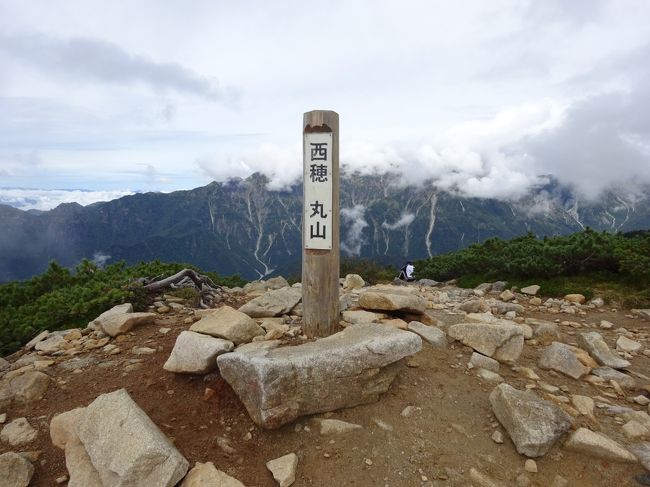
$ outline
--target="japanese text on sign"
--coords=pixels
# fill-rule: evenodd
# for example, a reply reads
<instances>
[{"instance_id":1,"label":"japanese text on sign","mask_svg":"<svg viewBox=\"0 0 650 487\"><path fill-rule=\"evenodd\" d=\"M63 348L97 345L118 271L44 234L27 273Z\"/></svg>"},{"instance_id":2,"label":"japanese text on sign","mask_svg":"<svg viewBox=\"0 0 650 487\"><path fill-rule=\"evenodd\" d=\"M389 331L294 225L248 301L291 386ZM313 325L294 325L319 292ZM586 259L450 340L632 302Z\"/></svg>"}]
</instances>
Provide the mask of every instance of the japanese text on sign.
<instances>
[{"instance_id":1,"label":"japanese text on sign","mask_svg":"<svg viewBox=\"0 0 650 487\"><path fill-rule=\"evenodd\" d=\"M304 234L304 245L306 249L332 249L332 241L332 133L309 133L304 135L304 224L303 228Z\"/></svg>"}]
</instances>

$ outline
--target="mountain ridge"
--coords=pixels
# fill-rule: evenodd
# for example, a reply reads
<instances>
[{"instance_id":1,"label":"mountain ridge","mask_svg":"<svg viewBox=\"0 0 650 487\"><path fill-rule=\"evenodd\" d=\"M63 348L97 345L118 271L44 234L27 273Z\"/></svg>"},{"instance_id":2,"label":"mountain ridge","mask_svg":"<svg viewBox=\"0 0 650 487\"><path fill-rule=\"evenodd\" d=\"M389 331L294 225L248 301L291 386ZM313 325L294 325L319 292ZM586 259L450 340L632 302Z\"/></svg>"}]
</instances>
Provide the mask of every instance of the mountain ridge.
<instances>
[{"instance_id":1,"label":"mountain ridge","mask_svg":"<svg viewBox=\"0 0 650 487\"><path fill-rule=\"evenodd\" d=\"M268 178L256 173L247 178L212 183L198 188L167 193L139 193L86 206L68 202L40 215L0 204L0 217L6 229L0 239L0 281L24 279L43 271L52 258L65 266L73 266L83 258L133 262L156 259L191 263L224 275L238 273L250 279L281 273L287 275L299 272L301 260L302 185L295 185L282 191L267 190ZM416 259L462 248L490 237L512 238L530 232L540 236L572 233L588 226L596 230L629 231L650 228L650 192L632 197L611 191L595 202L584 202L554 181L515 201L462 197L438 190L426 184L416 187L395 185L395 174L365 175L354 173L341 176L341 247L343 252L396 265L406 258Z\"/></svg>"}]
</instances>

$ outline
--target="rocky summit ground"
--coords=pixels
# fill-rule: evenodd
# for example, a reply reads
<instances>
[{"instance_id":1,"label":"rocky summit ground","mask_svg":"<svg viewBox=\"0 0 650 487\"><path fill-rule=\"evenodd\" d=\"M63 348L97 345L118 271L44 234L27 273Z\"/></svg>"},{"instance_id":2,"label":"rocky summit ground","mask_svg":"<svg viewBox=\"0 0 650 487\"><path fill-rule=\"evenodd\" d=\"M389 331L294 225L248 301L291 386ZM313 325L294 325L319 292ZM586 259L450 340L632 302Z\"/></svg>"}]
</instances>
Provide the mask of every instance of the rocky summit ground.
<instances>
[{"instance_id":1,"label":"rocky summit ground","mask_svg":"<svg viewBox=\"0 0 650 487\"><path fill-rule=\"evenodd\" d=\"M582 296L551 298L534 296L536 288L512 292L499 283L468 290L426 281L406 286L363 287L357 278L348 278L342 291L343 325L354 327L368 320L403 329L413 320L423 324L410 327L425 337L421 351L407 359L388 390L377 402L320 414L303 416L277 429L263 429L253 421L236 393L217 371L189 374L164 370L178 337L206 314L172 298L159 297L148 314L120 331L107 325L51 335L10 357L0 365L0 440L0 453L17 452L20 458L0 455L0 479L29 474L30 466L19 463L25 458L34 468L29 486L65 485L70 474L64 450L53 445L52 419L61 413L92 404L101 395L123 389L190 464L209 462L248 487L286 485L275 480L266 463L294 452L297 458L294 486L635 486L633 476L644 473L648 455L643 442L650 439L650 418L647 414L650 394L650 323L648 312L616 309L598 300L585 304ZM255 340L278 339L295 346L306 341L301 336L301 304L295 304L278 319L254 318L265 327ZM275 286L261 283L224 293L222 304L236 309L256 298L272 306L266 293ZM498 406L496 394L510 391L504 384L532 394ZM522 438L518 426L528 418L539 418L528 433L533 444ZM87 452L94 456L87 433L76 428ZM117 439L120 448L128 449L131 436ZM538 412L545 408L552 412L552 420ZM603 360L619 368L602 368Z\"/></svg>"}]
</instances>

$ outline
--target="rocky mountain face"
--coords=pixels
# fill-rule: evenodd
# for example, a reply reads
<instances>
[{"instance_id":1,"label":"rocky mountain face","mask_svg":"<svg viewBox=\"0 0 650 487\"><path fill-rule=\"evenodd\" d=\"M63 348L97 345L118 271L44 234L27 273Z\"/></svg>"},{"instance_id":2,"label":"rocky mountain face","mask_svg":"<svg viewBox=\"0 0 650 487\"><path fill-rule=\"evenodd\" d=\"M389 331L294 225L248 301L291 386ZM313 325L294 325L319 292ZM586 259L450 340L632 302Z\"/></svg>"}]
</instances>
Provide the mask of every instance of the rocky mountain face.
<instances>
[{"instance_id":1,"label":"rocky mountain face","mask_svg":"<svg viewBox=\"0 0 650 487\"><path fill-rule=\"evenodd\" d=\"M77 204L63 204L53 210L38 214L0 205L0 219L3 229L0 239L0 281L28 278L44 270L49 260L53 259L66 266L73 266L83 257L109 262L124 259L128 262L156 259L191 263L226 275L238 273L248 278L299 272L301 260L301 225L302 187L296 186L287 191L268 191L265 176L255 174L245 180L234 180L224 183L215 182L193 190L168 193L144 193L83 207ZM341 253L399 265L406 258L417 259L465 247L493 236L509 238L532 232L538 235L568 234L589 226L597 230L624 231L650 228L650 197L611 192L596 202L583 202L555 184L537 190L519 201L507 202L490 199L465 198L439 191L429 185L410 187L395 185L398 178L388 174L369 176L350 174L341 179Z\"/></svg>"}]
</instances>

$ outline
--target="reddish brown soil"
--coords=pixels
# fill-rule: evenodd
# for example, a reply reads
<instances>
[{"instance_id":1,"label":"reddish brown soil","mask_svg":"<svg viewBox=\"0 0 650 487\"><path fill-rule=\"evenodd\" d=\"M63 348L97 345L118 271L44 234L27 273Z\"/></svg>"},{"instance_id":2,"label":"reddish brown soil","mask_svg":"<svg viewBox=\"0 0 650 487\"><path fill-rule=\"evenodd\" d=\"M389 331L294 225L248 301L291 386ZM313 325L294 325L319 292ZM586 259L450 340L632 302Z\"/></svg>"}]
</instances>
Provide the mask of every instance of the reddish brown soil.
<instances>
[{"instance_id":1,"label":"reddish brown soil","mask_svg":"<svg viewBox=\"0 0 650 487\"><path fill-rule=\"evenodd\" d=\"M49 371L54 379L43 401L26 408L14 407L8 411L8 421L24 416L40 431L37 440L22 450L40 452L31 486L53 486L55 479L67 474L63 452L52 446L47 429L53 415L90 403L100 394L124 388L157 425L167 434L190 463L211 461L218 468L237 478L247 486L272 487L277 485L264 464L270 460L294 451L299 458L296 486L469 486L468 471L473 467L508 485L516 485L515 478L523 472L525 457L517 454L506 433L504 445L497 445L490 438L495 428L488 397L495 384L483 382L465 367L471 354L470 350L457 344L446 350L434 349L427 345L411 361L379 402L332 413L331 417L363 425L363 429L350 434L333 437L321 437L313 418L305 417L274 431L261 430L250 419L241 403L227 384L216 374L204 377L172 374L162 369L178 334L187 328L180 315L162 316L156 325L139 328L120 345L124 352L112 357L95 350L91 355L109 366L87 366L80 374L67 371L55 365ZM532 486L550 486L556 474L564 476L571 486L635 486L632 475L644 472L642 466L613 464L565 451L558 442L546 456L537 460L539 474L527 474ZM558 386L567 385L572 393L594 396L604 392L588 384L535 368L544 381ZM603 318L630 329L649 330L648 321L625 318L622 312L590 313L586 321L596 323ZM589 426L606 432L615 439L623 440L613 418L597 411L598 423ZM529 382L502 365L500 373L509 384L521 389ZM542 347L526 346L520 365L534 366ZM650 358L640 355L633 359L633 370L650 376ZM133 345L157 348L159 352L148 356L134 356L129 351ZM229 455L221 450L216 441L219 436L227 438L236 452ZM128 359L143 359L141 369L124 374ZM408 404L419 408L409 417L402 417L400 413ZM211 399L203 399L206 386L217 391ZM566 319L566 315L535 315L545 319ZM390 425L392 431L383 430L374 420L380 420ZM643 409L621 397L616 403ZM157 332L162 325L173 329L166 336ZM614 334L605 330L604 335L612 347ZM562 340L573 341L566 333ZM0 446L0 454L9 450ZM572 330L561 326L563 333ZM252 439L244 439L250 431Z\"/></svg>"}]
</instances>

